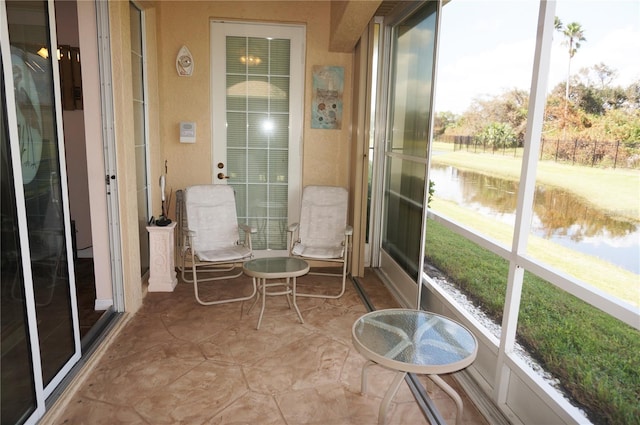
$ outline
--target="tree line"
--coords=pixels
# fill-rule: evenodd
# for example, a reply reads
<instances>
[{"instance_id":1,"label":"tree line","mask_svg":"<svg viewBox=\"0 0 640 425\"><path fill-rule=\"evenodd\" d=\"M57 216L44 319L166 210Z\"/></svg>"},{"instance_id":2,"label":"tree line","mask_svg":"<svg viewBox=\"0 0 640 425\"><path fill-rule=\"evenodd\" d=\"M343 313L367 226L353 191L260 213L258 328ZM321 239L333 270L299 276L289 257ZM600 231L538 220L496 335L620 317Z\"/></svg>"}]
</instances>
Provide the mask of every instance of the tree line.
<instances>
[{"instance_id":1,"label":"tree line","mask_svg":"<svg viewBox=\"0 0 640 425\"><path fill-rule=\"evenodd\" d=\"M620 142L629 149L640 150L640 79L626 87L611 85L616 72L602 63L585 69L572 76L568 99L565 99L566 84L562 82L555 86L547 97L544 120L543 132L546 138L569 140ZM459 116L449 112L438 112L435 117L434 130L436 137L444 134L451 135L474 136L481 142L489 142L497 148L523 146L528 109L529 93L523 90L515 88L487 98L476 98L465 112Z\"/></svg>"},{"instance_id":2,"label":"tree line","mask_svg":"<svg viewBox=\"0 0 640 425\"><path fill-rule=\"evenodd\" d=\"M580 70L571 75L571 60L586 39L581 24L573 22L565 26L556 16L555 27L565 38L569 60L566 80L556 85L547 97L544 119L543 134L545 138L566 141L595 142L614 142L626 150L626 156L640 155L640 79L625 87L614 83L618 72L602 62ZM498 149L523 146L526 127L529 97L529 92L516 88L484 98L476 98L463 114L457 115L450 112L438 112L435 117L434 132L436 138L443 135L470 136L478 143Z\"/></svg>"}]
</instances>

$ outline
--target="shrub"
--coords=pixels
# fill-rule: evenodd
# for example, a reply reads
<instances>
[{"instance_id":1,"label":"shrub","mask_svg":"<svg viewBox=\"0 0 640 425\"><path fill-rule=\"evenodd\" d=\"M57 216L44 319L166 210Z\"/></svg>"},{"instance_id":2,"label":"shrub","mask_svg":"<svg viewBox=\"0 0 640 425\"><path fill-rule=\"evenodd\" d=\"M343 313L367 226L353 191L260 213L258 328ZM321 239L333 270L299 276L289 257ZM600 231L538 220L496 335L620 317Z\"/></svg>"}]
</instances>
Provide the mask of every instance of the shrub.
<instances>
[{"instance_id":1,"label":"shrub","mask_svg":"<svg viewBox=\"0 0 640 425\"><path fill-rule=\"evenodd\" d=\"M484 127L476 136L477 143L490 147L494 150L501 149L508 147L517 147L517 138L513 129L509 124L497 122L492 122Z\"/></svg>"}]
</instances>

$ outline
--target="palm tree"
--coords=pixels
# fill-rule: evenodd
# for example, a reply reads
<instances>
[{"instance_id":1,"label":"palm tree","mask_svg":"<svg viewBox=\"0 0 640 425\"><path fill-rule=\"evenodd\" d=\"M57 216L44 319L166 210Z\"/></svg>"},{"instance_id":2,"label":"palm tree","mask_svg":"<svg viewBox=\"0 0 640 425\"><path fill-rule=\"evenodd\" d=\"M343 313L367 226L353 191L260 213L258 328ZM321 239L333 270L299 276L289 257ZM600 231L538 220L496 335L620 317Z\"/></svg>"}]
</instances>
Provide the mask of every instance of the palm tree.
<instances>
[{"instance_id":1,"label":"palm tree","mask_svg":"<svg viewBox=\"0 0 640 425\"><path fill-rule=\"evenodd\" d=\"M556 16L554 18L554 29L557 31L562 32L563 28L563 24L561 20Z\"/></svg>"},{"instance_id":2,"label":"palm tree","mask_svg":"<svg viewBox=\"0 0 640 425\"><path fill-rule=\"evenodd\" d=\"M562 23L558 18L555 23L556 29L561 30L566 39L565 42L568 47L569 58L567 78L565 92L565 100L568 101L569 91L569 83L570 77L571 61L577 51L581 46L581 42L586 41L584 35L584 31L579 23L575 22L570 23L564 28L562 28Z\"/></svg>"},{"instance_id":3,"label":"palm tree","mask_svg":"<svg viewBox=\"0 0 640 425\"><path fill-rule=\"evenodd\" d=\"M569 56L567 76L565 90L564 120L563 129L563 134L566 134L566 126L568 107L569 88L570 78L571 60L577 51L581 46L581 42L586 41L584 35L584 31L579 23L575 22L570 23L565 27L561 20L556 15L554 18L554 29L564 35L565 39L564 44L568 46L568 50Z\"/></svg>"}]
</instances>

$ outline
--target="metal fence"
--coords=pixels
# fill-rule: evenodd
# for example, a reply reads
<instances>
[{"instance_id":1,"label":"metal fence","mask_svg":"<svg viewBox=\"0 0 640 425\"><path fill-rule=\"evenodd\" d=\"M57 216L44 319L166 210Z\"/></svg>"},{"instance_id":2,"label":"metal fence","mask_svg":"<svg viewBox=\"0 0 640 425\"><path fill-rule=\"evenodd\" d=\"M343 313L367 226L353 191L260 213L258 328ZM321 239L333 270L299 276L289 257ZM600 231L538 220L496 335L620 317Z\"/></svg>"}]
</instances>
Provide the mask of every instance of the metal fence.
<instances>
[{"instance_id":1,"label":"metal fence","mask_svg":"<svg viewBox=\"0 0 640 425\"><path fill-rule=\"evenodd\" d=\"M640 148L631 149L618 141L591 141L548 139L542 138L540 146L539 159L596 167L604 167L640 169ZM524 148L516 146L505 146L497 147L492 144L476 140L473 136L458 136L445 135L437 137L436 142L453 143L454 151L465 150L470 152L489 153L517 156L521 156Z\"/></svg>"}]
</instances>

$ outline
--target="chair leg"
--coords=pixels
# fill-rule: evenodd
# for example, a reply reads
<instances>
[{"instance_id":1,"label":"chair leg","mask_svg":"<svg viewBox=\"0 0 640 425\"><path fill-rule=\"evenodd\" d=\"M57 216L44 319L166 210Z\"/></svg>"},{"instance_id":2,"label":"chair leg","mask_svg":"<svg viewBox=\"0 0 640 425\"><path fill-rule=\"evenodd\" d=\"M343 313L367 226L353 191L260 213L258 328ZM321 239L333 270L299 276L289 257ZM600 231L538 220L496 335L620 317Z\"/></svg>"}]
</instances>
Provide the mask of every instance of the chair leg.
<instances>
[{"instance_id":1,"label":"chair leg","mask_svg":"<svg viewBox=\"0 0 640 425\"><path fill-rule=\"evenodd\" d=\"M344 248L343 255L342 259L334 259L333 262L342 262L342 274L332 273L310 272L309 274L313 275L336 276L342 276L342 282L341 291L336 295L307 294L303 293L299 293L296 295L303 297L313 298L336 299L340 298L345 292L346 286L347 264L348 260L348 256L350 244L350 238L346 237L344 244ZM308 258L310 260L315 260L312 258ZM291 255L291 247L289 251ZM302 257L300 258L307 259L307 258Z\"/></svg>"},{"instance_id":2,"label":"chair leg","mask_svg":"<svg viewBox=\"0 0 640 425\"><path fill-rule=\"evenodd\" d=\"M247 296L220 300L212 301L204 301L200 298L198 286L198 281L196 271L196 267L195 263L192 265L193 281L195 298L199 304L207 306L210 305L214 305L226 303L236 302L249 300L255 297L257 292L257 288L255 279L252 280L253 289L251 295ZM237 277L241 275L242 271L238 275L230 277L231 278Z\"/></svg>"},{"instance_id":3,"label":"chair leg","mask_svg":"<svg viewBox=\"0 0 640 425\"><path fill-rule=\"evenodd\" d=\"M184 258L184 256L182 256L181 263L181 268L180 266L182 280L185 282L190 283L194 282L193 281L193 279L188 279L186 276L186 262Z\"/></svg>"},{"instance_id":4,"label":"chair leg","mask_svg":"<svg viewBox=\"0 0 640 425\"><path fill-rule=\"evenodd\" d=\"M236 264L230 264L226 267L221 267L226 265L229 263L223 263L218 265L212 264L206 264L198 263L196 259L192 259L192 265L190 268L182 267L181 274L183 281L187 283L193 283L196 278L195 276L199 267L200 271L199 274L210 273L216 273L229 272L233 270L237 267ZM241 269L239 271L232 274L219 275L219 276L203 278L197 279L201 282L206 282L229 279L240 277L243 273ZM191 273L191 278L187 277L187 273Z\"/></svg>"},{"instance_id":5,"label":"chair leg","mask_svg":"<svg viewBox=\"0 0 640 425\"><path fill-rule=\"evenodd\" d=\"M341 297L345 293L346 285L346 261L343 266L343 272L341 275L336 273L329 273L311 272L308 274L313 275L342 277L342 281L341 290L337 295L313 294L301 293L297 293L297 296L301 297L314 298L333 299L337 299Z\"/></svg>"}]
</instances>

